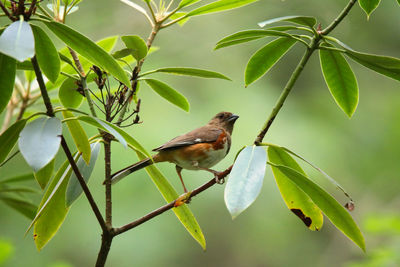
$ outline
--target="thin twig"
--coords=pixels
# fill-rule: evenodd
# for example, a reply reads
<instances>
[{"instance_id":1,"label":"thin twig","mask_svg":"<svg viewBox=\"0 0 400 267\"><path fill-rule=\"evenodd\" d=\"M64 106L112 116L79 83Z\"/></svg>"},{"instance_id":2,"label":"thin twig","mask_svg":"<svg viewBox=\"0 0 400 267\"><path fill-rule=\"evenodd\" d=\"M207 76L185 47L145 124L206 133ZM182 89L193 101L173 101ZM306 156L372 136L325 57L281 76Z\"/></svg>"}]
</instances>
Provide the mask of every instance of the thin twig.
<instances>
[{"instance_id":1,"label":"thin twig","mask_svg":"<svg viewBox=\"0 0 400 267\"><path fill-rule=\"evenodd\" d=\"M330 25L323 30L321 32L322 35L326 35L328 34L337 27L337 26L347 15L353 6L357 1L358 0L351 0L338 16Z\"/></svg>"},{"instance_id":2,"label":"thin twig","mask_svg":"<svg viewBox=\"0 0 400 267\"><path fill-rule=\"evenodd\" d=\"M26 16L28 17L26 18L30 18L36 6L36 4L37 0L32 0L30 7Z\"/></svg>"},{"instance_id":3,"label":"thin twig","mask_svg":"<svg viewBox=\"0 0 400 267\"><path fill-rule=\"evenodd\" d=\"M12 21L13 19L13 17L12 16L4 5L2 1L0 0L0 6L3 11L7 17L9 17Z\"/></svg>"}]
</instances>

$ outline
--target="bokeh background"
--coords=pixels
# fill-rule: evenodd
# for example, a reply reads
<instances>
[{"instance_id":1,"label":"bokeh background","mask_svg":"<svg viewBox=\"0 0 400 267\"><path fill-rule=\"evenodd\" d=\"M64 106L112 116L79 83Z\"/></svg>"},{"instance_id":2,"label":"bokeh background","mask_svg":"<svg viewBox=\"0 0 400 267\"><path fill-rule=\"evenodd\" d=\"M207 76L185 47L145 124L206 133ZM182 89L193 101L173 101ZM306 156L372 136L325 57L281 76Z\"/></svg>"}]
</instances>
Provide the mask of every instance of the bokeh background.
<instances>
[{"instance_id":1,"label":"bokeh background","mask_svg":"<svg viewBox=\"0 0 400 267\"><path fill-rule=\"evenodd\" d=\"M203 251L180 224L171 211L114 239L107 266L373 266L400 266L400 234L400 160L400 87L398 83L350 61L357 76L360 89L360 101L356 112L350 120L337 106L324 83L316 53L307 66L266 137L266 141L287 147L302 155L326 171L348 190L357 204L352 214L366 237L367 253L362 252L326 219L323 229L318 232L311 232L285 207L269 168L266 173L262 192L254 204L233 221L224 205L223 196L224 186L216 186L194 198L190 206L202 228L207 242L207 250ZM216 113L223 110L230 111L240 115L233 134L233 145L230 155L214 168L222 170L231 164L236 153L242 146L251 144L272 108L283 87L300 58L304 48L298 44L277 64L269 74L245 89L243 72L248 59L267 39L261 40L213 52L214 44L223 37L237 31L257 27L257 22L273 17L291 15L314 15L324 27L339 13L348 1L344 0L321 1L317 0L262 0L251 5L227 12L192 18L184 27L174 26L160 32L153 44L161 48L146 60L144 70L170 66L196 67L219 71L232 78L233 82L163 75L157 76L185 95L191 103L190 113L186 113L166 102L144 85L141 89L143 123L127 130L149 150L178 135L205 123ZM0 257L8 258L1 264L5 266L93 266L100 244L100 229L85 198L81 197L74 205L58 233L40 253L36 250L31 233L24 238L29 220L0 203ZM396 0L384 0L368 21L358 4L333 34L356 50L399 57L400 37L400 8ZM116 0L85 0L80 5L80 10L69 17L67 23L95 40L113 35L136 34L146 38L151 30L144 16ZM162 205L164 201L144 170L113 186L113 223L118 226L133 220ZM99 205L104 208L103 166L101 154L89 184ZM117 170L136 161L135 154L115 143L112 153L112 169ZM20 156L0 169L0 176L5 177L28 172L29 168ZM183 171L187 187L193 189L212 177L207 173ZM319 174L304 166L310 176L329 190L343 204L346 200L340 192L325 182ZM182 190L173 165L160 163L160 168L177 189ZM33 198L38 204L40 196Z\"/></svg>"}]
</instances>

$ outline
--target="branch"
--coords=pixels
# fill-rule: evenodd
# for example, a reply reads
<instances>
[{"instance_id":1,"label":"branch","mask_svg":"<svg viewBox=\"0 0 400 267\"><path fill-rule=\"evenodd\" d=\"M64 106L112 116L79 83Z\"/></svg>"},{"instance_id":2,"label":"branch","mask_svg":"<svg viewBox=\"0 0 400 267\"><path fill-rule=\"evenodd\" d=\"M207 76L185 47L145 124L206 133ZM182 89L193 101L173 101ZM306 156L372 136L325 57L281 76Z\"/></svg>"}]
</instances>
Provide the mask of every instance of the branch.
<instances>
[{"instance_id":1,"label":"branch","mask_svg":"<svg viewBox=\"0 0 400 267\"><path fill-rule=\"evenodd\" d=\"M7 17L8 17L12 20L13 20L12 16L4 5L2 1L0 0L0 6L3 11Z\"/></svg>"},{"instance_id":2,"label":"branch","mask_svg":"<svg viewBox=\"0 0 400 267\"><path fill-rule=\"evenodd\" d=\"M323 35L326 35L330 33L331 31L335 29L338 24L344 19L349 12L353 6L357 1L358 0L351 0L338 16L328 27L321 31L322 36Z\"/></svg>"},{"instance_id":3,"label":"branch","mask_svg":"<svg viewBox=\"0 0 400 267\"><path fill-rule=\"evenodd\" d=\"M32 0L30 7L26 16L28 17L26 18L30 18L36 6L36 4L37 0Z\"/></svg>"},{"instance_id":4,"label":"branch","mask_svg":"<svg viewBox=\"0 0 400 267\"><path fill-rule=\"evenodd\" d=\"M142 224L146 222L177 206L181 205L182 200L182 196L177 199L157 209L138 219L134 221L119 228L114 229L114 236L121 234ZM189 203L192 197L197 195L211 187L216 184L216 180L214 177L213 179L192 191L183 196L185 197L187 194L188 198L183 202ZM216 177L220 180L223 179L231 172L233 165L232 165L224 171L219 173Z\"/></svg>"},{"instance_id":5,"label":"branch","mask_svg":"<svg viewBox=\"0 0 400 267\"><path fill-rule=\"evenodd\" d=\"M105 224L104 220L96 203L91 193L74 160L72 156L68 146L65 141L62 135L61 137L61 144L65 153L74 172L83 190L94 213L103 231L103 232L108 230ZM43 78L40 68L35 56L31 60L36 76L38 82L42 97L46 107L48 116L55 117L55 114L49 97L47 91Z\"/></svg>"}]
</instances>

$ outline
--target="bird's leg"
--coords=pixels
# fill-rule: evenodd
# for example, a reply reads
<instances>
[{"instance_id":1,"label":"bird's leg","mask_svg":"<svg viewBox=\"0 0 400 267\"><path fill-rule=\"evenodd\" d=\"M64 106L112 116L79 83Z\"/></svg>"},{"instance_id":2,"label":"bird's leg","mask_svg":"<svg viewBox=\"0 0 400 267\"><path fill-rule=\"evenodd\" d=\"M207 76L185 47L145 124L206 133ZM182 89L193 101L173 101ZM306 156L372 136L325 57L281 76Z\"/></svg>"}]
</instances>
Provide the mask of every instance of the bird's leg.
<instances>
[{"instance_id":1,"label":"bird's leg","mask_svg":"<svg viewBox=\"0 0 400 267\"><path fill-rule=\"evenodd\" d=\"M208 168L205 168L197 166L197 168L210 172L213 174L214 174L214 176L216 183L220 184L224 184L225 180L226 179L222 178L220 180L219 175L222 173Z\"/></svg>"},{"instance_id":2,"label":"bird's leg","mask_svg":"<svg viewBox=\"0 0 400 267\"><path fill-rule=\"evenodd\" d=\"M180 166L176 165L176 170L182 184L184 189L185 194L186 193L188 192L185 185L181 174L182 168Z\"/></svg>"}]
</instances>

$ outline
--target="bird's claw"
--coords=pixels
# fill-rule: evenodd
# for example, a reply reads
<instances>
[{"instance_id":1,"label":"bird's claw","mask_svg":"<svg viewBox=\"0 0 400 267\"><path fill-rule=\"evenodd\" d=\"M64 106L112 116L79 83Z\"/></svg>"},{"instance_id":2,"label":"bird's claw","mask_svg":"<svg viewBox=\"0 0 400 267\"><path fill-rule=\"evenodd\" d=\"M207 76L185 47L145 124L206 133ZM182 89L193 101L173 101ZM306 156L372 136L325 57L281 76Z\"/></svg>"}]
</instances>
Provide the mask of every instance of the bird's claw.
<instances>
[{"instance_id":1,"label":"bird's claw","mask_svg":"<svg viewBox=\"0 0 400 267\"><path fill-rule=\"evenodd\" d=\"M191 194L192 192L190 191L188 192L187 192L183 194L177 198L174 204L174 207L178 207L186 203L186 204L190 203L191 198Z\"/></svg>"}]
</instances>

